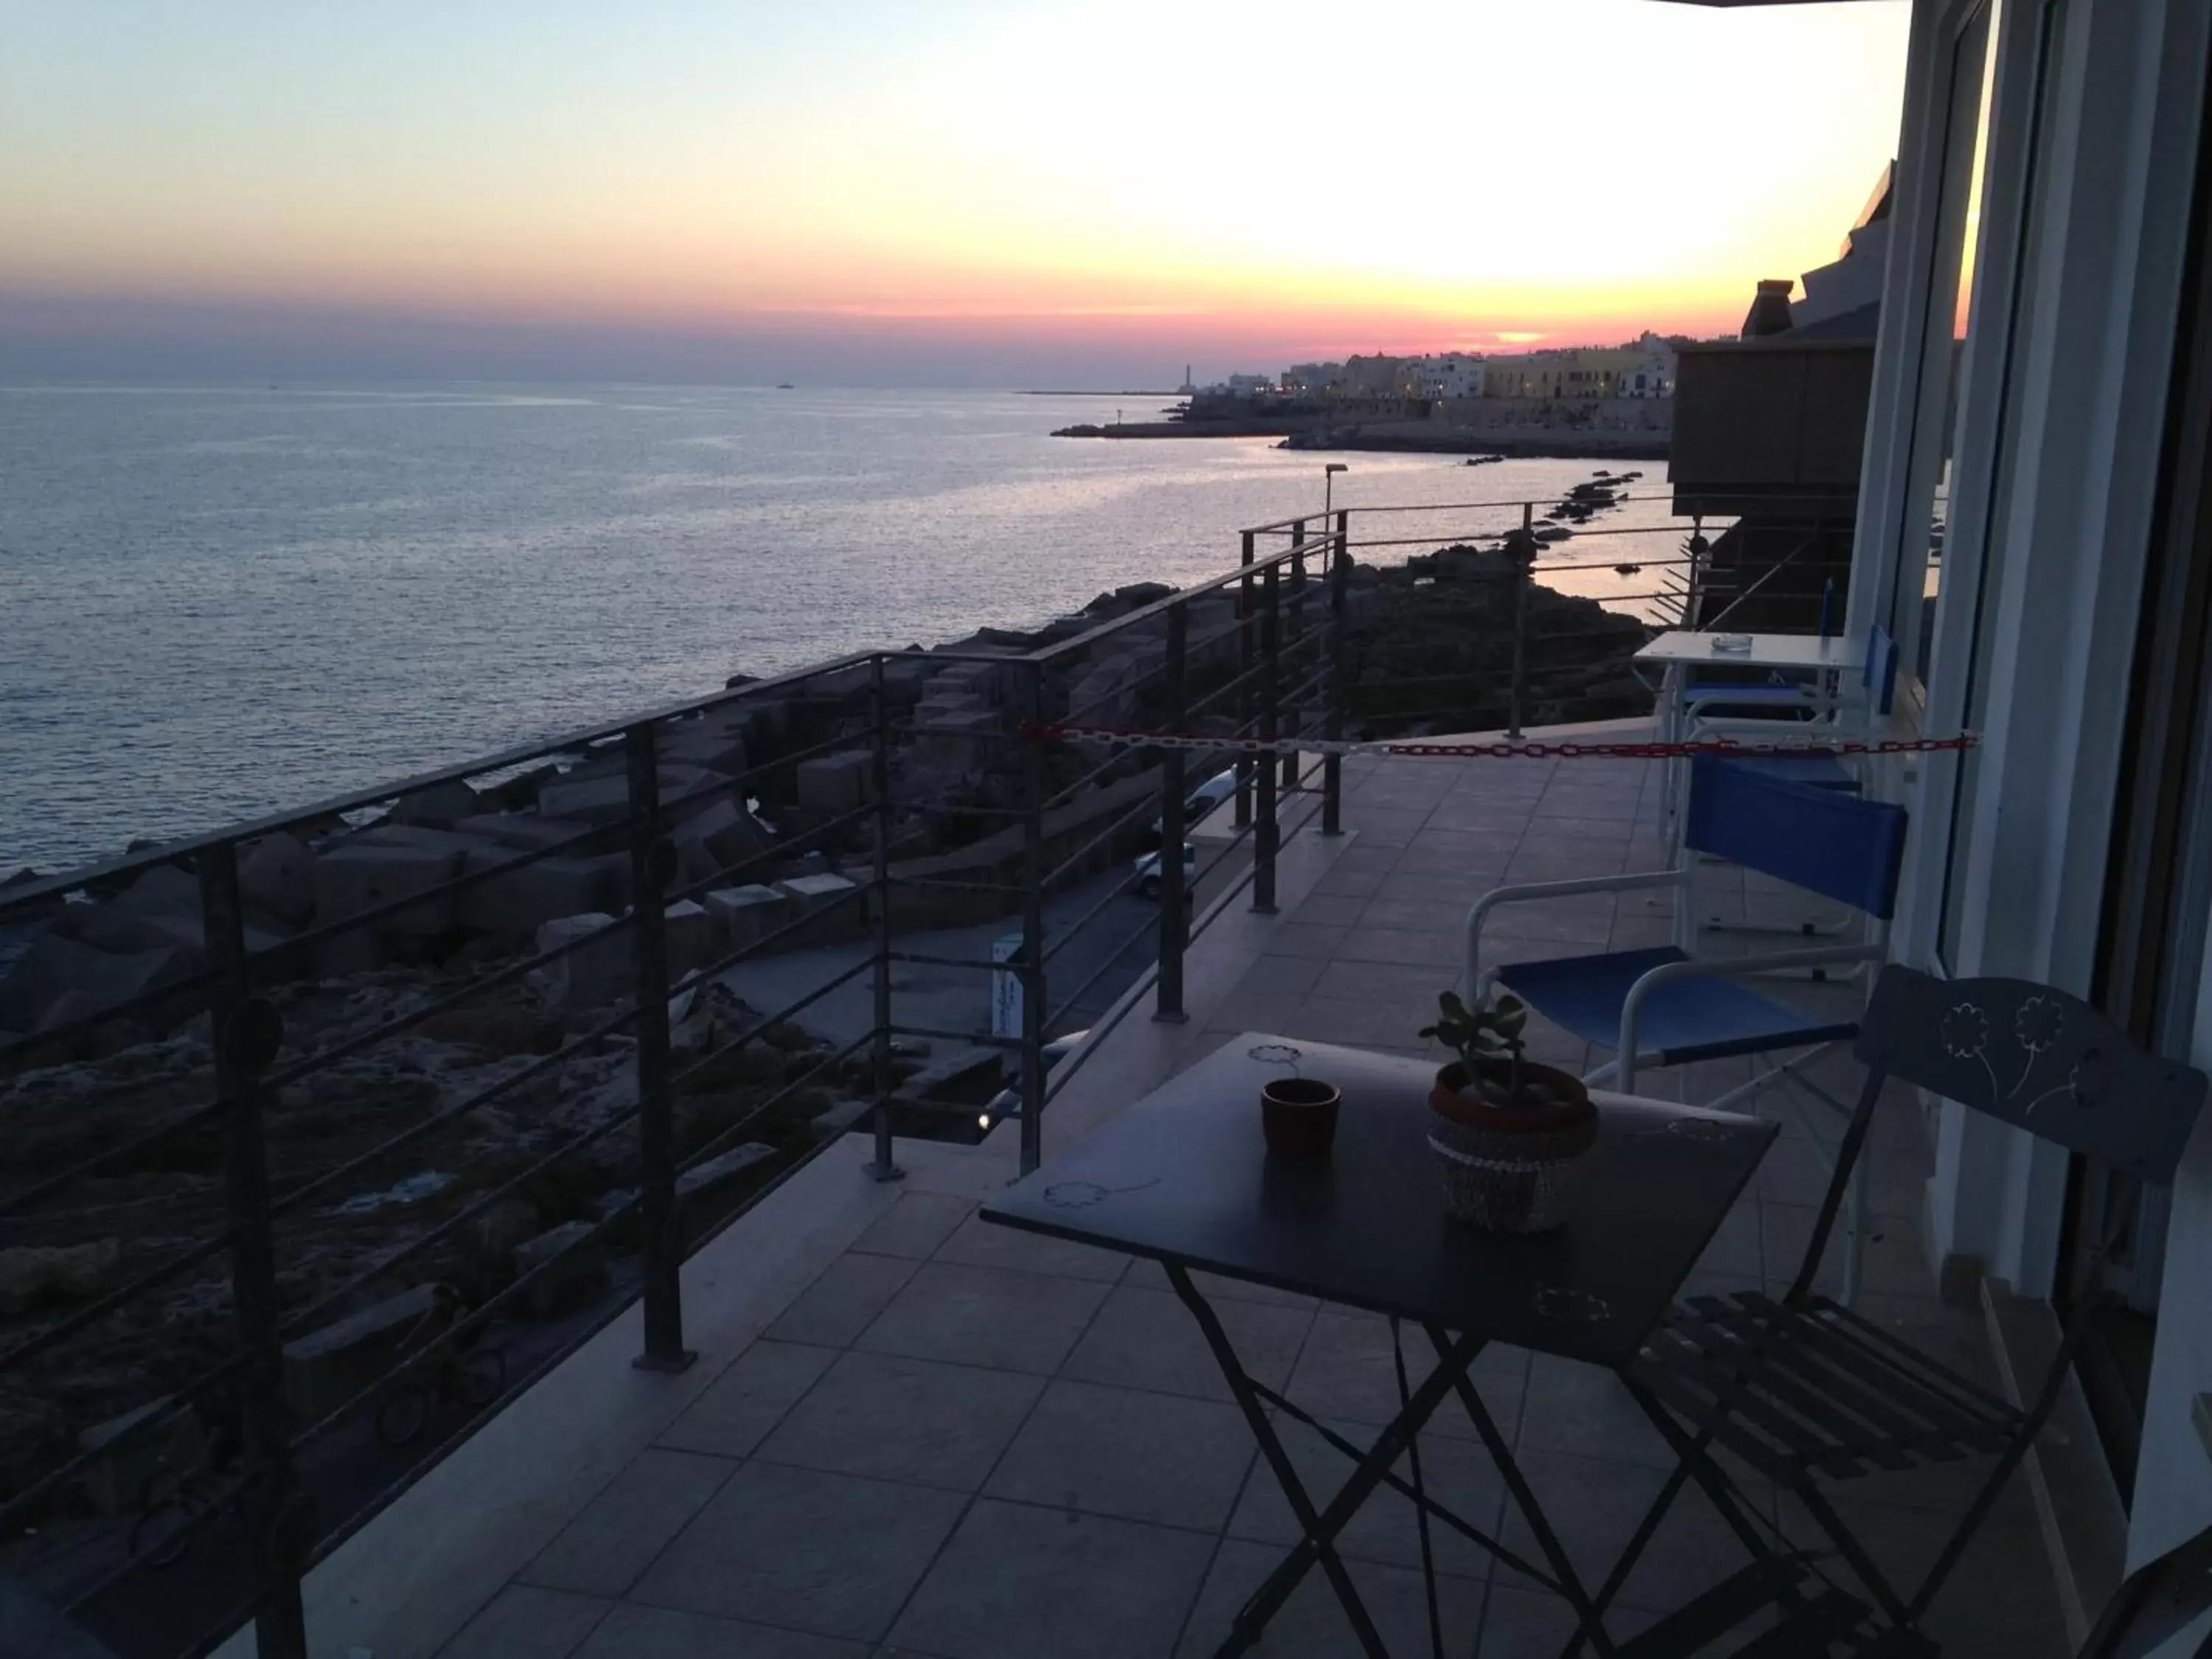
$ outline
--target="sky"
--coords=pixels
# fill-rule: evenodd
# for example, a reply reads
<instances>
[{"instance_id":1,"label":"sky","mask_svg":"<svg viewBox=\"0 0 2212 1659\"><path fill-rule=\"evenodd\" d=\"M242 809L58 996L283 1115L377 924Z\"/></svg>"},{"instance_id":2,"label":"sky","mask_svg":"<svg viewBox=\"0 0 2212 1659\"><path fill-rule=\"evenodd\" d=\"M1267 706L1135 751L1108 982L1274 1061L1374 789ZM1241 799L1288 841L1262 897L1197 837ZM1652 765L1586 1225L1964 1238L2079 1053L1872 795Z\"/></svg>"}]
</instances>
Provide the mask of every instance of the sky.
<instances>
[{"instance_id":1,"label":"sky","mask_svg":"<svg viewBox=\"0 0 2212 1659\"><path fill-rule=\"evenodd\" d=\"M1759 277L1792 275L1830 259L1897 143L1906 0L1717 9L1638 0L466 0L0 1L0 378L470 377L1149 388L1353 351L1509 349L1734 328Z\"/></svg>"}]
</instances>

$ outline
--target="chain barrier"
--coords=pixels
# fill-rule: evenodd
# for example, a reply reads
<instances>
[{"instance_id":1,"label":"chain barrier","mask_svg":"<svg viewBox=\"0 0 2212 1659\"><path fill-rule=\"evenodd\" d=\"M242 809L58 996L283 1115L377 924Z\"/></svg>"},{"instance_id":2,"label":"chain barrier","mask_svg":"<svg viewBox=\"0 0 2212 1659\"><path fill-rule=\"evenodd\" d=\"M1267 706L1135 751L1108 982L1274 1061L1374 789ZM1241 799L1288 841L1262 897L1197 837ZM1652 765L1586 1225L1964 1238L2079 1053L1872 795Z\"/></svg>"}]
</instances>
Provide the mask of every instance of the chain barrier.
<instances>
[{"instance_id":1,"label":"chain barrier","mask_svg":"<svg viewBox=\"0 0 2212 1659\"><path fill-rule=\"evenodd\" d=\"M1968 731L1948 737L1747 742L1731 738L1678 740L1561 741L1501 740L1481 743L1442 743L1415 740L1334 740L1309 737L1270 739L1072 724L1024 722L1022 737L1040 745L1065 741L1106 747L1171 749L1253 756L1297 754L1347 756L1373 754L1422 757L1677 759L1702 755L1753 758L1799 756L1871 756L1962 750L1977 746L1978 736Z\"/></svg>"}]
</instances>

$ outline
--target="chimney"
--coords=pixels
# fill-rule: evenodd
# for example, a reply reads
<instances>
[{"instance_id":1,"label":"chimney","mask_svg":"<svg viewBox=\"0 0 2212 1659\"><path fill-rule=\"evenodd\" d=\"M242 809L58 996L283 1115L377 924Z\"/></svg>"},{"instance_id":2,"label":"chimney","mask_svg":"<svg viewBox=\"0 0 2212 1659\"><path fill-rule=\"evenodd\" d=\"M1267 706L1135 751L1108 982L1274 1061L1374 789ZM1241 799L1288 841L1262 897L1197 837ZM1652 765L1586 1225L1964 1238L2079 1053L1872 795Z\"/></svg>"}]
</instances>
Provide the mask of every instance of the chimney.
<instances>
[{"instance_id":1,"label":"chimney","mask_svg":"<svg viewBox=\"0 0 2212 1659\"><path fill-rule=\"evenodd\" d=\"M1788 331L1793 326L1789 297L1794 287L1794 279L1763 279L1757 283L1757 292L1741 329L1741 337L1747 340L1768 337Z\"/></svg>"}]
</instances>

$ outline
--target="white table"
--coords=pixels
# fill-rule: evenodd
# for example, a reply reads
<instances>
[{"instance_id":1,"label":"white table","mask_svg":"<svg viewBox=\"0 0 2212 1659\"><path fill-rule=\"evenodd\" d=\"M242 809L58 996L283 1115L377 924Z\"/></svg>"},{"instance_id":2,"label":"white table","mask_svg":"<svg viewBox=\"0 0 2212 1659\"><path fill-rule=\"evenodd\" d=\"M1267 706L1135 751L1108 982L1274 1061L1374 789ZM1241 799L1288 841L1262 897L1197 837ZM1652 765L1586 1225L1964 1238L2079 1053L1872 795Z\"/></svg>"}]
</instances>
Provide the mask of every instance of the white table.
<instances>
[{"instance_id":1,"label":"white table","mask_svg":"<svg viewBox=\"0 0 2212 1659\"><path fill-rule=\"evenodd\" d=\"M1864 668L1864 645L1842 636L1791 634L1740 634L1679 629L1662 632L1636 653L1634 660L1662 665L1665 677L1660 697L1660 737L1670 739L1680 728L1692 666L1741 667L1821 672L1832 677ZM1714 649L1717 642L1726 640L1748 640L1748 647L1725 651ZM1833 693L1832 678L1825 689Z\"/></svg>"},{"instance_id":2,"label":"white table","mask_svg":"<svg viewBox=\"0 0 2212 1659\"><path fill-rule=\"evenodd\" d=\"M1635 653L1634 661L1659 665L1665 673L1657 702L1656 737L1662 741L1675 741L1686 731L1690 671L1693 666L1735 667L1812 672L1821 675L1816 707L1834 708L1841 675L1864 669L1865 644L1840 635L1773 633L1739 633L1676 629L1661 633ZM1669 766L1666 801L1668 817L1674 817L1680 768ZM1748 640L1747 648L1715 650L1717 641Z\"/></svg>"}]
</instances>

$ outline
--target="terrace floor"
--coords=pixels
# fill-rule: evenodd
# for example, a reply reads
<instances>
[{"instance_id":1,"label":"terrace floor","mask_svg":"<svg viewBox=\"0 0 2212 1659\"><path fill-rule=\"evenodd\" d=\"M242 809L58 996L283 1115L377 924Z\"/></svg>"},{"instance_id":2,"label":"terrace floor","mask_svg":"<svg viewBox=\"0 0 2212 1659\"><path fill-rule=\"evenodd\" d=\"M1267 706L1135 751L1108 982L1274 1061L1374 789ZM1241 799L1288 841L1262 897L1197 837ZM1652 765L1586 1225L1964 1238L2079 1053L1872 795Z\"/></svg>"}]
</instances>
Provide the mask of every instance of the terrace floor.
<instances>
[{"instance_id":1,"label":"terrace floor","mask_svg":"<svg viewBox=\"0 0 2212 1659\"><path fill-rule=\"evenodd\" d=\"M975 1149L901 1145L906 1182L875 1187L836 1148L696 1258L686 1273L687 1325L702 1360L678 1379L629 1372L635 1327L618 1325L495 1422L318 1571L309 1607L319 1650L386 1659L701 1659L720 1655L833 1659L904 1653L957 1659L1204 1655L1297 1533L1193 1324L1152 1265L981 1224L973 1206L1012 1173L1012 1124ZM1127 1020L1046 1117L1046 1158L1170 1071L1247 1030L1419 1053L1414 1035L1456 969L1466 903L1498 881L1611 873L1657 864L1656 769L1644 763L1389 759L1347 764L1346 838L1291 842L1279 918L1227 917L1194 949L1189 1025ZM1601 1577L1670 1462L1609 1374L1496 1349L1478 1364L1481 1389L1583 1571ZM1222 1317L1253 1371L1359 1440L1394 1414L1396 1392L1384 1322L1265 1290L1218 1284ZM1885 1115L1871 1154L1878 1235L1868 1241L1862 1310L1956 1364L1989 1371L1981 1320L1935 1299L1916 1224L1928 1163L1917 1109L1900 1098ZM1950 1655L2033 1659L2068 1650L2033 1509L2017 1484L1943 1596L1931 1627ZM1816 1107L1775 1090L1759 1098L1783 1133L1700 1268L1698 1286L1781 1288L1808 1239L1832 1129ZM1557 1654L1571 1626L1562 1609L1445 1532L1437 1540L1449 1650L1492 1659ZM1363 1510L1340 1544L1393 1653L1429 1651L1412 1508L1385 1492ZM1740 1550L1694 1492L1680 1504L1622 1596L1619 1638L1738 1565ZM1517 908L1494 928L1499 957L1662 942L1668 913L1610 895ZM1950 1478L1864 1480L1840 1489L1838 1507L1898 1564L1930 1559L1966 1483ZM1423 1475L1444 1502L1525 1548L1529 1540L1464 1416L1449 1407L1423 1437ZM1261 1655L1330 1656L1359 1651L1321 1574L1313 1573L1267 1631ZM1736 920L1794 920L1784 896L1731 868L1705 884L1711 913ZM1643 1077L1639 1091L1704 1100L1743 1078L1743 1061ZM1304 1431L1285 1436L1296 1459L1322 1486L1336 1454ZM1540 1057L1578 1065L1586 1058L1556 1031L1540 1036ZM1783 994L1850 998L1852 988L1796 984ZM1826 1075L1847 1097L1857 1080L1842 1059ZM1802 1519L1769 1492L1775 1522L1796 1532Z\"/></svg>"}]
</instances>

